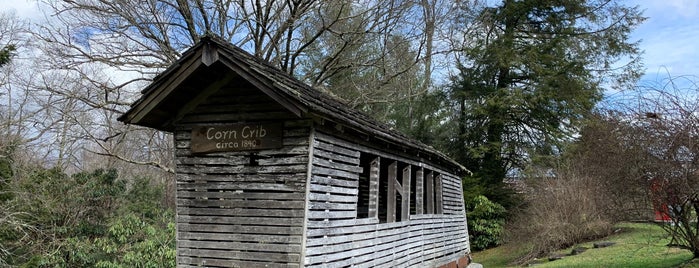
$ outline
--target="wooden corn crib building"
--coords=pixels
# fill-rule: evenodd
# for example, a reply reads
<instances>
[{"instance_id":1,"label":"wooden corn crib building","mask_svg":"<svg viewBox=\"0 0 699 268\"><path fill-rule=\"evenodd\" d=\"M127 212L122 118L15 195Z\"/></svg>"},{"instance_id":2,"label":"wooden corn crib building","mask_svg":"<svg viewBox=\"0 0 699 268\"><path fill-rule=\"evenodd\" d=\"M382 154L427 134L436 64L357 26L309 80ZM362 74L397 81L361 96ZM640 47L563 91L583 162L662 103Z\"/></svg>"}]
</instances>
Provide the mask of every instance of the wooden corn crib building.
<instances>
[{"instance_id":1,"label":"wooden corn crib building","mask_svg":"<svg viewBox=\"0 0 699 268\"><path fill-rule=\"evenodd\" d=\"M327 95L299 81L261 60L217 37L205 36L173 65L158 76L142 91L142 95L119 120L172 133L174 138L177 186L176 191L177 267L465 267L470 252L460 176L468 171L439 152L399 133Z\"/></svg>"}]
</instances>

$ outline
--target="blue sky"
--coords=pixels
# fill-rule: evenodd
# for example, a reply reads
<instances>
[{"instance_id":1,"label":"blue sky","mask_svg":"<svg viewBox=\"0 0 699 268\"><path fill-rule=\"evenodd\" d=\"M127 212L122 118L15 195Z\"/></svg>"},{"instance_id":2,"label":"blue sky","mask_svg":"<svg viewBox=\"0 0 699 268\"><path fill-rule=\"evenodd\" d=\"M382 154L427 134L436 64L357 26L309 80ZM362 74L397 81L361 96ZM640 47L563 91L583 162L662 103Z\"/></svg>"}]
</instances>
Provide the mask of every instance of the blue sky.
<instances>
[{"instance_id":1,"label":"blue sky","mask_svg":"<svg viewBox=\"0 0 699 268\"><path fill-rule=\"evenodd\" d=\"M643 56L647 74L641 79L647 81L655 81L665 79L668 74L672 76L693 75L699 75L699 0L624 0L630 5L639 5L649 19L632 34L632 40L641 40L641 47L645 52ZM14 9L17 15L24 18L37 19L41 17L33 0L0 0L0 11Z\"/></svg>"},{"instance_id":2,"label":"blue sky","mask_svg":"<svg viewBox=\"0 0 699 268\"><path fill-rule=\"evenodd\" d=\"M668 73L673 76L692 75L699 75L699 1L695 0L642 0L640 1L626 1L631 4L638 4L648 19L632 35L632 39L641 40L641 47L645 52L643 56L646 72L642 80L656 80L667 77Z\"/></svg>"}]
</instances>

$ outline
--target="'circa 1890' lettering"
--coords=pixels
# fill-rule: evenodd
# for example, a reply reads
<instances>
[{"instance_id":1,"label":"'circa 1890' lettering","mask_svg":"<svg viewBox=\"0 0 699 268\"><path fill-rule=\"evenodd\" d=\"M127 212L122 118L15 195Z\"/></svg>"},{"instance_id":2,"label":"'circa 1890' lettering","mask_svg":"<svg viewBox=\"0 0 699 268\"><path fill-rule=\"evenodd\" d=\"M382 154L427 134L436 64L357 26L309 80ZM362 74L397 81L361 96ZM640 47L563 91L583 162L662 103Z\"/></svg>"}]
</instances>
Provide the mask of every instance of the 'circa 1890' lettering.
<instances>
[{"instance_id":1,"label":"'circa 1890' lettering","mask_svg":"<svg viewBox=\"0 0 699 268\"><path fill-rule=\"evenodd\" d=\"M242 124L214 125L215 126L200 126L192 129L191 145L191 149L193 153L256 150L278 148L282 146L282 127L281 123L244 123Z\"/></svg>"}]
</instances>

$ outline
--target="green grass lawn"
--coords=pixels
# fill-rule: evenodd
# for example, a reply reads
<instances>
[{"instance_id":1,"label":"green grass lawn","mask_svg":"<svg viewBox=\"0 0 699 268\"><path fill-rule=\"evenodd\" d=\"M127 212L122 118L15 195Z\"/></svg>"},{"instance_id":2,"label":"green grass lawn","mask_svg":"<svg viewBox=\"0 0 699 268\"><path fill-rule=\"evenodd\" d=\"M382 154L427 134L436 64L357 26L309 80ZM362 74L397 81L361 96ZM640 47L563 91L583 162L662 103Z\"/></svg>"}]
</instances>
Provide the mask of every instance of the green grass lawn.
<instances>
[{"instance_id":1,"label":"green grass lawn","mask_svg":"<svg viewBox=\"0 0 699 268\"><path fill-rule=\"evenodd\" d=\"M669 241L667 236L659 226L653 224L639 223L624 223L617 226L620 230L618 233L598 241L609 241L617 243L611 247L594 249L593 242L585 243L556 252L560 254L569 254L574 247L585 247L589 249L580 255L568 256L560 260L548 262L545 257L543 261L535 267L666 267L699 268L699 262L691 262L692 256L691 251L666 247ZM517 256L521 256L525 252L519 251L515 247L507 245L471 254L474 261L483 264L485 268L496 267L516 267L510 264Z\"/></svg>"}]
</instances>

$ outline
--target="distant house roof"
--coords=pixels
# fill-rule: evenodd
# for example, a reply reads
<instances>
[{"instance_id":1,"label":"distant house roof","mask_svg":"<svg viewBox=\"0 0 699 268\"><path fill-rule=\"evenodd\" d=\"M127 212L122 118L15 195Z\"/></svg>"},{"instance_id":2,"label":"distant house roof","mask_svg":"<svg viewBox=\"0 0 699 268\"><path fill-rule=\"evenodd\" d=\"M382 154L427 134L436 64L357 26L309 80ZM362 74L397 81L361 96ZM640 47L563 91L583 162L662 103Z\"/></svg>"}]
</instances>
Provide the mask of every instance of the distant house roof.
<instances>
[{"instance_id":1,"label":"distant house roof","mask_svg":"<svg viewBox=\"0 0 699 268\"><path fill-rule=\"evenodd\" d=\"M215 65L227 72L233 71L238 77L246 80L294 114L302 118L310 113L335 122L378 139L434 156L452 165L461 172L468 172L465 168L438 151L397 131L365 114L354 109L326 94L305 84L279 69L218 37L206 35L200 41L185 52L179 60L155 78L151 84L141 91L142 95L118 120L125 123L145 126L169 132L174 132L174 122L182 107L192 106L198 95L202 94L201 86L220 78L222 71L209 70L211 66Z\"/></svg>"}]
</instances>

